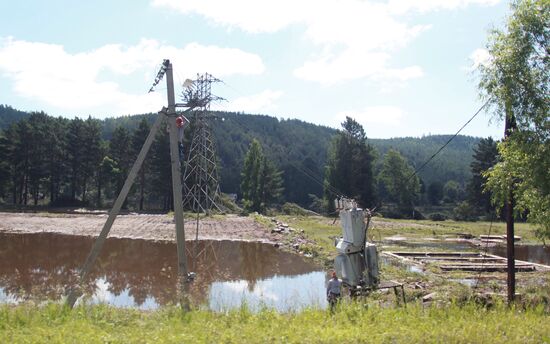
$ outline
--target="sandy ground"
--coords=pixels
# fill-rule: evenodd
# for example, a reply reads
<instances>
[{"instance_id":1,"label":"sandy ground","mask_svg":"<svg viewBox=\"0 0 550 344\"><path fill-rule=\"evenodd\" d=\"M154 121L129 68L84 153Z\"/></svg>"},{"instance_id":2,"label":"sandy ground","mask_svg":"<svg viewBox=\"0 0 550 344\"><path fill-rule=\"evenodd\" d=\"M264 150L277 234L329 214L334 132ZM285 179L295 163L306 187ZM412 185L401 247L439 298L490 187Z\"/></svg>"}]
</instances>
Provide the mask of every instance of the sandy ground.
<instances>
[{"instance_id":1,"label":"sandy ground","mask_svg":"<svg viewBox=\"0 0 550 344\"><path fill-rule=\"evenodd\" d=\"M97 236L100 232L107 219L107 214L57 214L13 213L0 213L0 232L7 233L36 233L45 232L86 236ZM199 239L214 240L246 240L268 242L274 242L278 241L276 236L272 234L270 230L265 228L250 218L229 215L224 218L217 219L213 218L202 219L199 224ZM128 215L118 215L108 237L141 239L150 240L164 240L175 241L175 228L174 221L166 215L132 214ZM187 241L195 238L196 228L196 221L190 219L185 221L185 233Z\"/></svg>"}]
</instances>

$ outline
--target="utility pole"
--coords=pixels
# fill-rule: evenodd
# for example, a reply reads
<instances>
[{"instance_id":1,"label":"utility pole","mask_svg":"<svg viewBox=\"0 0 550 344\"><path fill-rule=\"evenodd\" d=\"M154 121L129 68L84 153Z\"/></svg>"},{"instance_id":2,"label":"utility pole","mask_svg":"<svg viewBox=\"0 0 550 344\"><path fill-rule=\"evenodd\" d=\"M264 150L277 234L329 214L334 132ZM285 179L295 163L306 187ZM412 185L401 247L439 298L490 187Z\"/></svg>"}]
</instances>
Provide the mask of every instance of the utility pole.
<instances>
[{"instance_id":1,"label":"utility pole","mask_svg":"<svg viewBox=\"0 0 550 344\"><path fill-rule=\"evenodd\" d=\"M189 279L185 251L185 239L182 200L181 163L179 159L178 132L176 121L177 116L174 90L172 65L169 60L165 60L150 90L150 93L166 73L166 78L168 94L168 108L164 108L160 111L156 120L152 127L138 156L132 167L103 227L90 252L80 272L79 283L82 284L98 257L114 222L124 203L149 150L162 123L167 119L169 127L172 185L173 191L174 219L175 221L180 288L185 294L185 286ZM69 292L66 303L72 308L82 292L76 288L72 288ZM192 110L194 106L187 104L185 106L189 107L186 111Z\"/></svg>"},{"instance_id":2,"label":"utility pole","mask_svg":"<svg viewBox=\"0 0 550 344\"><path fill-rule=\"evenodd\" d=\"M507 236L507 293L509 306L513 303L515 298L515 264L514 219L514 196L513 198L514 181L512 181L512 185L510 185L510 190L507 198L505 207ZM508 101L505 105L505 128L504 139L507 140L516 128L515 120L512 109Z\"/></svg>"},{"instance_id":3,"label":"utility pole","mask_svg":"<svg viewBox=\"0 0 550 344\"><path fill-rule=\"evenodd\" d=\"M176 108L173 78L173 72L172 65L169 61L166 70L166 74L168 101L168 109L170 140L171 172L172 178L173 198L174 216L176 228L176 234L178 261L178 270L180 278L187 278L187 264L185 252L185 237L182 198L181 169L181 163L179 158L178 135L178 129L176 123Z\"/></svg>"}]
</instances>

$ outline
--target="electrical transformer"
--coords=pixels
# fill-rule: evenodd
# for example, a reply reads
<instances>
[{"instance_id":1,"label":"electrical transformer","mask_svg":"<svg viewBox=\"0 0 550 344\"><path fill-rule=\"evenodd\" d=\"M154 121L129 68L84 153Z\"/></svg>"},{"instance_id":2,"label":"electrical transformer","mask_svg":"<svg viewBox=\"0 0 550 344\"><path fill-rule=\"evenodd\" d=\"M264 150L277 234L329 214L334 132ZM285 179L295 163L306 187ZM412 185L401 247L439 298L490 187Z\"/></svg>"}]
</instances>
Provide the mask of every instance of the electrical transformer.
<instances>
[{"instance_id":1,"label":"electrical transformer","mask_svg":"<svg viewBox=\"0 0 550 344\"><path fill-rule=\"evenodd\" d=\"M363 288L371 289L377 285L379 280L378 255L376 245L367 242L367 235L368 225L370 221L370 211L357 208L357 204L354 201L345 199L337 199L335 202L336 208L341 210L339 212L342 230L342 237L335 240L335 244L338 254L334 262L335 271L344 284L352 289ZM365 218L368 220L365 225Z\"/></svg>"}]
</instances>

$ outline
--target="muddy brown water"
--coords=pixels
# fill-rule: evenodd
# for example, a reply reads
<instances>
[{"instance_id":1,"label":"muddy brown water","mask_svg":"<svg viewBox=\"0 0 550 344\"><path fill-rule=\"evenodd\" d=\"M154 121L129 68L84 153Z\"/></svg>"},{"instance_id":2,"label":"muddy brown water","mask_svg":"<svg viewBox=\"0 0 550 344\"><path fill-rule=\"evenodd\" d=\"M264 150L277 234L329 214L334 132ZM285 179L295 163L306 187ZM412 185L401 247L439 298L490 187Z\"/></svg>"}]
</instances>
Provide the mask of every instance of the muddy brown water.
<instances>
[{"instance_id":1,"label":"muddy brown water","mask_svg":"<svg viewBox=\"0 0 550 344\"><path fill-rule=\"evenodd\" d=\"M193 303L219 312L246 304L253 309L268 307L283 311L295 310L310 306L326 308L325 291L325 272L311 262L298 255L285 252L269 244L253 242L231 241L190 241L186 242L189 270L196 272L196 279L191 283L189 293ZM157 242L138 240L108 238L84 288L87 302L96 303L102 302L117 306L150 309L175 302L177 298L177 256L175 243L169 242ZM77 280L76 276L93 243L94 238L46 233L33 234L0 234L0 303L15 303L25 300L59 300L66 294L66 289Z\"/></svg>"}]
</instances>

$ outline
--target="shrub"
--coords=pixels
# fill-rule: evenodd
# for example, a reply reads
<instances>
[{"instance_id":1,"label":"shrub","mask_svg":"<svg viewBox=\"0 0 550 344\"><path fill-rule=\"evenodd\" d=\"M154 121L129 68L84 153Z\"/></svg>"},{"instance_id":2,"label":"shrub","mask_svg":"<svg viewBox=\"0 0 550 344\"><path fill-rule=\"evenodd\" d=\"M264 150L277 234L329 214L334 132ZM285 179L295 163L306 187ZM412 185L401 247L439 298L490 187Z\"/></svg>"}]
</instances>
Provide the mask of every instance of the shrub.
<instances>
[{"instance_id":1,"label":"shrub","mask_svg":"<svg viewBox=\"0 0 550 344\"><path fill-rule=\"evenodd\" d=\"M433 221L443 221L447 220L447 216L443 214L439 213L434 213L429 215L429 219Z\"/></svg>"},{"instance_id":2,"label":"shrub","mask_svg":"<svg viewBox=\"0 0 550 344\"><path fill-rule=\"evenodd\" d=\"M242 209L236 204L237 203L226 194L221 192L220 197L220 205L228 211L228 212L233 213L241 213Z\"/></svg>"},{"instance_id":3,"label":"shrub","mask_svg":"<svg viewBox=\"0 0 550 344\"><path fill-rule=\"evenodd\" d=\"M453 218L458 221L473 221L477 220L476 213L476 209L469 203L466 201L462 201L464 202L459 203L457 207L455 207L453 211L454 211Z\"/></svg>"},{"instance_id":4,"label":"shrub","mask_svg":"<svg viewBox=\"0 0 550 344\"><path fill-rule=\"evenodd\" d=\"M313 212L303 208L296 204L287 202L283 204L281 208L281 212L286 215L303 216L305 216L313 214Z\"/></svg>"},{"instance_id":5,"label":"shrub","mask_svg":"<svg viewBox=\"0 0 550 344\"><path fill-rule=\"evenodd\" d=\"M50 204L50 206L55 207L85 207L89 205L89 201L82 201L77 199L73 199L69 196L59 196L55 201Z\"/></svg>"}]
</instances>

